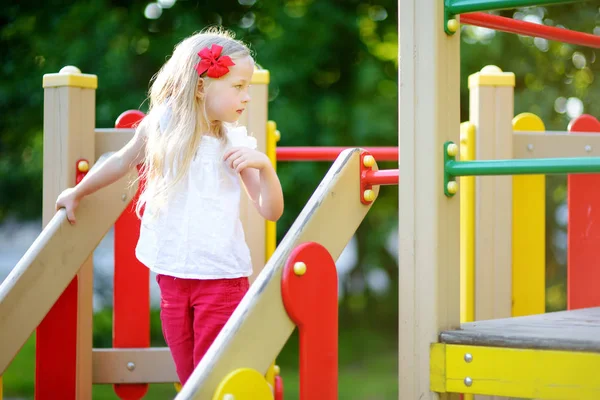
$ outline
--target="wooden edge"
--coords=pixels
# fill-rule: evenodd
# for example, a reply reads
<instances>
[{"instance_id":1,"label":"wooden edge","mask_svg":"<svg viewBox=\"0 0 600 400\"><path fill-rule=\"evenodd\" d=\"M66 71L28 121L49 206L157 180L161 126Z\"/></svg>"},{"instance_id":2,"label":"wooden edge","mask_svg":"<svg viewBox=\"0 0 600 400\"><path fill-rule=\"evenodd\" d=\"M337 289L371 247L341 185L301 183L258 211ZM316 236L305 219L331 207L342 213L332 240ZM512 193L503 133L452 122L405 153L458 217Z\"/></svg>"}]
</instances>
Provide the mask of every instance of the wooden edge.
<instances>
[{"instance_id":1,"label":"wooden edge","mask_svg":"<svg viewBox=\"0 0 600 400\"><path fill-rule=\"evenodd\" d=\"M591 157L600 155L600 134L557 132L539 132L513 131L513 156L517 159L548 158L579 157Z\"/></svg>"},{"instance_id":2,"label":"wooden edge","mask_svg":"<svg viewBox=\"0 0 600 400\"><path fill-rule=\"evenodd\" d=\"M169 347L159 348L94 349L92 354L93 372L92 380L94 384L137 383L174 383L179 382L174 363Z\"/></svg>"},{"instance_id":3,"label":"wooden edge","mask_svg":"<svg viewBox=\"0 0 600 400\"><path fill-rule=\"evenodd\" d=\"M363 205L360 201L360 149L349 149L341 153L296 220L251 288L220 333L176 399L210 399L221 380L229 373L238 368L252 368L264 374L279 353L293 331L295 327L285 311L281 296L281 277L283 268L289 255L299 244L311 241L319 243L329 251L334 260L338 258L369 210L371 205ZM374 185L373 189L377 194L379 187Z\"/></svg>"},{"instance_id":4,"label":"wooden edge","mask_svg":"<svg viewBox=\"0 0 600 400\"><path fill-rule=\"evenodd\" d=\"M95 129L95 156L97 160L104 154L115 152L119 150L132 139L135 133L135 129L124 129L110 128L104 129Z\"/></svg>"},{"instance_id":5,"label":"wooden edge","mask_svg":"<svg viewBox=\"0 0 600 400\"><path fill-rule=\"evenodd\" d=\"M77 224L72 226L66 219L66 212L63 208L57 212L0 286L0 319L3 327L12 327L0 329L0 375L4 372L16 354L79 270L83 262L87 259L127 205L137 189L137 172L132 169L131 173L109 186L83 199L76 212ZM107 156L101 158L94 168L102 164Z\"/></svg>"}]
</instances>

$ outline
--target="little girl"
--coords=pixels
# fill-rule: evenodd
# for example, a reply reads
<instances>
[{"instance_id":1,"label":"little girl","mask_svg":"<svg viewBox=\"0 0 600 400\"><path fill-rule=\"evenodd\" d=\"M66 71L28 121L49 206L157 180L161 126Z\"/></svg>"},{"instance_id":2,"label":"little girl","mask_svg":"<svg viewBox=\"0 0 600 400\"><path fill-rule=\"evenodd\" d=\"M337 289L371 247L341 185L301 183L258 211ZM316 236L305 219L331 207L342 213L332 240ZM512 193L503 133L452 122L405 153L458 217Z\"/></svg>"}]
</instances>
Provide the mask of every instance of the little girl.
<instances>
[{"instance_id":1,"label":"little girl","mask_svg":"<svg viewBox=\"0 0 600 400\"><path fill-rule=\"evenodd\" d=\"M156 273L161 295L161 318L164 337L173 357L181 384L185 383L248 289L252 269L250 256L239 217L240 181L259 212L265 219L277 221L283 212L283 197L279 180L266 155L256 150L256 141L246 133L246 127L234 126L250 100L248 90L255 64L248 48L229 33L219 30L208 30L185 39L177 45L172 55L156 76L150 91L150 110L138 127L132 140L97 169L93 170L77 185L62 192L56 201L56 209L65 208L68 220L75 224L74 211L82 198L119 179L138 164L142 164L141 177L147 182L135 208L142 221L136 253L138 259Z\"/></svg>"}]
</instances>

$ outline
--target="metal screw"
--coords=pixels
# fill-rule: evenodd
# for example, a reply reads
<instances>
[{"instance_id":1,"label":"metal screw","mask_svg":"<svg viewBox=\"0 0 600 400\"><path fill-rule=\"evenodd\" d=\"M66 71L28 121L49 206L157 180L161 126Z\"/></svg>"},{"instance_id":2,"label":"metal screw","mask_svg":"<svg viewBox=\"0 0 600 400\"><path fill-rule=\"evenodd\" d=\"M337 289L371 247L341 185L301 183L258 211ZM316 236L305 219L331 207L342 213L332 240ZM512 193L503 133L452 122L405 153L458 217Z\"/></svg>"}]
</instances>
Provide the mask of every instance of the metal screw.
<instances>
[{"instance_id":1,"label":"metal screw","mask_svg":"<svg viewBox=\"0 0 600 400\"><path fill-rule=\"evenodd\" d=\"M534 147L533 144L528 144L527 146L527 150L529 151L533 151Z\"/></svg>"},{"instance_id":2,"label":"metal screw","mask_svg":"<svg viewBox=\"0 0 600 400\"><path fill-rule=\"evenodd\" d=\"M464 357L464 360L468 363L470 363L473 359L473 358L472 354L468 353L466 353Z\"/></svg>"},{"instance_id":3,"label":"metal screw","mask_svg":"<svg viewBox=\"0 0 600 400\"><path fill-rule=\"evenodd\" d=\"M586 145L585 147L585 151L588 152L588 153L592 151L592 147L590 145Z\"/></svg>"},{"instance_id":4,"label":"metal screw","mask_svg":"<svg viewBox=\"0 0 600 400\"><path fill-rule=\"evenodd\" d=\"M133 371L135 368L135 363L133 362L128 362L127 364L127 368L129 371Z\"/></svg>"},{"instance_id":5,"label":"metal screw","mask_svg":"<svg viewBox=\"0 0 600 400\"><path fill-rule=\"evenodd\" d=\"M472 384L473 383L471 378L470 377L466 377L464 380L464 384L468 387L470 387Z\"/></svg>"},{"instance_id":6,"label":"metal screw","mask_svg":"<svg viewBox=\"0 0 600 400\"><path fill-rule=\"evenodd\" d=\"M124 193L121 197L122 201L126 201L127 199L127 195L125 194Z\"/></svg>"},{"instance_id":7,"label":"metal screw","mask_svg":"<svg viewBox=\"0 0 600 400\"><path fill-rule=\"evenodd\" d=\"M223 396L223 400L235 400L235 399L234 395L230 394L226 394Z\"/></svg>"}]
</instances>

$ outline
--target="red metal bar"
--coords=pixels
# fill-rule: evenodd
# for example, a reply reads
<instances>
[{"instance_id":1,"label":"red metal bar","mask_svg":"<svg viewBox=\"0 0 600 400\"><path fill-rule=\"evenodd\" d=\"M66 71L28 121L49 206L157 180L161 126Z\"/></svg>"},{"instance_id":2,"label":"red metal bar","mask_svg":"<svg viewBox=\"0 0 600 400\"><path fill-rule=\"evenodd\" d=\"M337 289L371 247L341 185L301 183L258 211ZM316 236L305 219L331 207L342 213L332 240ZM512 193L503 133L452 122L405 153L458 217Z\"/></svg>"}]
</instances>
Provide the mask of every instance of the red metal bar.
<instances>
[{"instance_id":1,"label":"red metal bar","mask_svg":"<svg viewBox=\"0 0 600 400\"><path fill-rule=\"evenodd\" d=\"M397 185L399 182L399 169L388 169L390 170L367 171L365 177L365 183L372 185Z\"/></svg>"},{"instance_id":2,"label":"red metal bar","mask_svg":"<svg viewBox=\"0 0 600 400\"><path fill-rule=\"evenodd\" d=\"M342 151L353 147L277 147L276 151L277 161L334 161ZM398 147L373 147L371 148L363 148L368 152L375 157L376 161L398 161Z\"/></svg>"},{"instance_id":3,"label":"red metal bar","mask_svg":"<svg viewBox=\"0 0 600 400\"><path fill-rule=\"evenodd\" d=\"M596 48L600 48L600 36L575 31L563 28L554 27L493 15L485 13L478 12L474 13L468 13L460 15L460 23L493 29L495 30L558 41L573 44Z\"/></svg>"}]
</instances>

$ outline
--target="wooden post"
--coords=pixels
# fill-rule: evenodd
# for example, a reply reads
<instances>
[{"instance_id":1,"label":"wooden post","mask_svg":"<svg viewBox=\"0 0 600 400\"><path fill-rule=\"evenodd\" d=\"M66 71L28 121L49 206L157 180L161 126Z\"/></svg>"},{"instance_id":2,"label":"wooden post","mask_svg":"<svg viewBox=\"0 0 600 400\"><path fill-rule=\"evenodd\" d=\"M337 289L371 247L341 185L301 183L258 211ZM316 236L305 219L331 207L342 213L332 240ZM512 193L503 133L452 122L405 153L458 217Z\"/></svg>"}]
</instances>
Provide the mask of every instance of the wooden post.
<instances>
[{"instance_id":1,"label":"wooden post","mask_svg":"<svg viewBox=\"0 0 600 400\"><path fill-rule=\"evenodd\" d=\"M399 399L417 399L458 398L458 395L439 395L430 389L430 346L437 341L441 330L458 328L460 321L459 212L459 196L446 197L444 191L444 144L447 140L459 144L460 116L460 32L448 36L444 30L444 2L437 0L399 0L399 147L400 151L399 180L399 393Z\"/></svg>"},{"instance_id":2,"label":"wooden post","mask_svg":"<svg viewBox=\"0 0 600 400\"><path fill-rule=\"evenodd\" d=\"M508 176L498 177L476 177L476 221L475 236L476 240L475 263L475 320L510 317L512 312L511 297L512 289L512 242L511 238L512 228L512 177ZM484 160L499 159L512 159L512 130L514 86L515 78L513 73L504 73L496 66L488 66L469 77L470 101L470 121L476 128L476 159Z\"/></svg>"},{"instance_id":3,"label":"wooden post","mask_svg":"<svg viewBox=\"0 0 600 400\"><path fill-rule=\"evenodd\" d=\"M240 125L246 125L249 135L254 136L257 140L258 145L257 149L265 154L267 150L268 87L270 76L268 70L255 70L252 78L250 92L251 100L248 104L246 111L240 120ZM265 229L266 225L265 221L256 210L244 191L243 190L240 211L240 216L244 229L246 241L250 249L253 267L253 274L250 278L252 283L258 275L263 269L267 259L265 249Z\"/></svg>"},{"instance_id":4,"label":"wooden post","mask_svg":"<svg viewBox=\"0 0 600 400\"><path fill-rule=\"evenodd\" d=\"M36 400L55 399L91 399L92 375L92 325L93 265L91 254L78 274L39 325L36 338ZM78 172L78 161L85 160L90 169L95 159L94 145L95 111L95 90L97 86L97 76L84 74L76 67L66 66L59 73L43 75L44 95L43 225L47 224L55 214L55 202L61 191L76 184L76 175L87 170L82 167Z\"/></svg>"}]
</instances>

